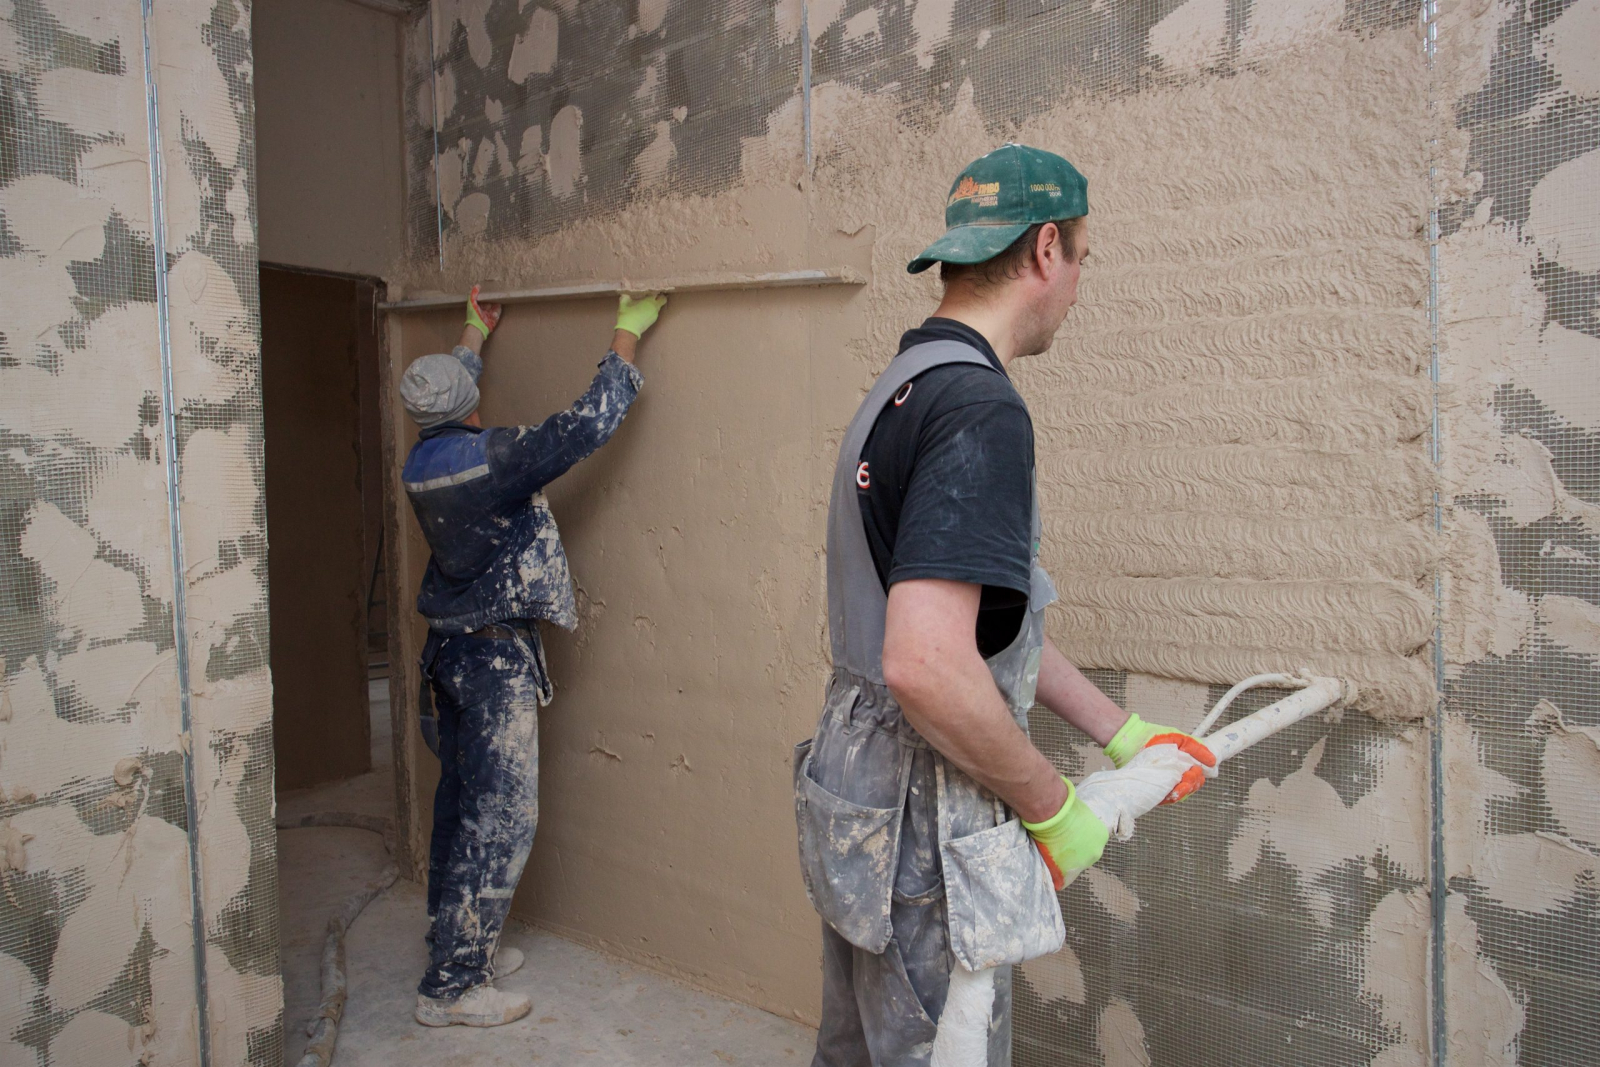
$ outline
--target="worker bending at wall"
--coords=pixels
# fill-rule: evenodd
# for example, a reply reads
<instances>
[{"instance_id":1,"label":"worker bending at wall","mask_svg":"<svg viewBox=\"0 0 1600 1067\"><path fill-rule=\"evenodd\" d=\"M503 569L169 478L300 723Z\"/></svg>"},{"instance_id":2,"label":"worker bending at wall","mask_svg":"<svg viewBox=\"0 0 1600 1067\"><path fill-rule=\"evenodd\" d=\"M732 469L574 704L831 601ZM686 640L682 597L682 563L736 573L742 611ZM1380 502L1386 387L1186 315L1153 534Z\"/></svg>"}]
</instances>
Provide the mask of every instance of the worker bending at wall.
<instances>
[{"instance_id":1,"label":"worker bending at wall","mask_svg":"<svg viewBox=\"0 0 1600 1067\"><path fill-rule=\"evenodd\" d=\"M430 964L420 983L415 1018L425 1025L495 1026L520 1018L532 1008L528 997L496 989L492 980L521 966L521 953L509 947L496 955L497 943L535 834L537 818L537 718L553 695L536 622L543 619L571 631L577 621L568 563L543 488L611 439L636 397L643 380L634 363L637 344L667 300L659 295L635 301L623 295L612 343L590 387L571 407L534 426L484 428L478 412L482 348L501 317L500 305L479 303L474 287L461 340L450 354L425 355L408 366L401 383L403 405L422 430L402 469L404 487L432 552L418 597L418 609L430 626L420 665L435 698L441 776L435 795L428 886Z\"/></svg>"},{"instance_id":2,"label":"worker bending at wall","mask_svg":"<svg viewBox=\"0 0 1600 1067\"><path fill-rule=\"evenodd\" d=\"M833 675L816 735L796 750L796 805L805 888L824 920L824 993L814 1067L908 1067L928 1064L954 966L997 969L987 1060L994 1067L1010 1064L1010 965L1059 950L1065 933L1055 890L1098 859L1110 832L1029 740L1026 717L1035 700L1103 745L1119 769L1152 742L1176 743L1183 754L1154 795L1178 800L1215 772L1215 760L1200 742L1126 713L1082 675L1043 633L1044 610L1057 596L1038 560L1041 526L1035 488L1033 429L1026 405L1006 374L1014 359L1045 352L1073 303L1088 248L1086 179L1064 158L1038 149L1009 144L969 164L949 191L945 234L907 267L913 274L940 262L945 296L932 317L902 336L899 352L868 394L845 434L835 475L828 526L827 579Z\"/></svg>"}]
</instances>

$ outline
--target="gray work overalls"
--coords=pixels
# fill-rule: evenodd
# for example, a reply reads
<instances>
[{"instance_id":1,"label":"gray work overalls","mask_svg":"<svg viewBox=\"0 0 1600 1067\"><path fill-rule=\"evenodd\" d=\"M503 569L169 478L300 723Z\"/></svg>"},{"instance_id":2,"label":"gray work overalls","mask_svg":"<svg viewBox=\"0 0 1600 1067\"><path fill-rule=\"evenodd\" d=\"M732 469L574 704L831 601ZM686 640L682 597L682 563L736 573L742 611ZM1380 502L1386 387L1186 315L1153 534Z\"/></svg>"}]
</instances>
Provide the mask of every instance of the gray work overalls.
<instances>
[{"instance_id":1,"label":"gray work overalls","mask_svg":"<svg viewBox=\"0 0 1600 1067\"><path fill-rule=\"evenodd\" d=\"M828 531L828 605L834 671L816 734L795 749L796 810L802 871L809 898L824 920L824 1001L814 1067L920 1067L927 1065L952 966L998 967L989 1056L991 1067L1010 1063L1010 965L1054 952L1064 943L1064 924L1047 870L1022 825L1005 804L931 748L909 724L883 681L882 658L887 597L870 553L857 496L857 470L862 449L880 412L901 387L929 368L953 362L993 366L981 353L957 341L939 341L913 346L895 358L868 394L844 436L833 486ZM1050 579L1037 562L1040 522L1034 498L1032 587L1025 621L1012 645L987 660L997 685L1022 729L1035 694L1043 645L1043 608L1057 597Z\"/></svg>"}]
</instances>

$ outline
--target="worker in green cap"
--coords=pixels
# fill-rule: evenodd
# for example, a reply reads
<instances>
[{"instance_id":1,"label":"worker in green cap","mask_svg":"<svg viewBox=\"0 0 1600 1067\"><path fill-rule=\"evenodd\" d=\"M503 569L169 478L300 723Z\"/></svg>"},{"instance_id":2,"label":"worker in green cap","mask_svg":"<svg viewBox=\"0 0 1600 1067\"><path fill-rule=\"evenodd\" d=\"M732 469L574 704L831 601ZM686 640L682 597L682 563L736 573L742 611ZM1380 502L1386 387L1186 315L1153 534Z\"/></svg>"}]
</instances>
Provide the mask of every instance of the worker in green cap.
<instances>
[{"instance_id":1,"label":"worker in green cap","mask_svg":"<svg viewBox=\"0 0 1600 1067\"><path fill-rule=\"evenodd\" d=\"M1038 560L1041 527L1035 491L1033 429L1026 405L1006 374L1013 360L1046 352L1074 302L1089 250L1086 178L1065 159L1035 148L1009 144L969 164L949 189L945 233L908 265L913 274L939 263L944 296L933 316L909 331L845 432L833 485L826 550L833 675L816 733L795 751L796 801L802 871L810 899L824 920L824 993L814 1067L923 1067L947 1041L939 1022L958 971L993 975L993 999L976 1015L978 1055L994 1067L1010 1064L1011 965L1059 950L1065 934L1055 891L1099 858L1113 828L1125 833L1153 803L1184 797L1215 772L1212 754L1194 739L1128 714L1092 684L1045 636L1042 617L1056 590ZM1102 744L1126 782L1084 791L1082 800L1029 740L1027 714L1035 701ZM1143 791L1139 807L1120 799Z\"/></svg>"}]
</instances>

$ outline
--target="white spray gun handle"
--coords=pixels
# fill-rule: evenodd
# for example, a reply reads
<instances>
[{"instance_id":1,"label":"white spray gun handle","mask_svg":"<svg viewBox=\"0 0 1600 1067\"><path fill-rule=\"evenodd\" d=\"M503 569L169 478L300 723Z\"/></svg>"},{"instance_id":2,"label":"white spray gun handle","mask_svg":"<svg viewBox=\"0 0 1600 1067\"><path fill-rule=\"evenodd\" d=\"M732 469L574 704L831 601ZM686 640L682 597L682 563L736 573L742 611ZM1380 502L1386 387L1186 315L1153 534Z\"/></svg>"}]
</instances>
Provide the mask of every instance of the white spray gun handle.
<instances>
[{"instance_id":1,"label":"white spray gun handle","mask_svg":"<svg viewBox=\"0 0 1600 1067\"><path fill-rule=\"evenodd\" d=\"M1348 684L1338 678L1312 677L1304 688L1206 736L1198 739L1207 745L1220 763L1229 759L1262 740L1312 715L1346 699L1350 695Z\"/></svg>"},{"instance_id":2,"label":"white spray gun handle","mask_svg":"<svg viewBox=\"0 0 1600 1067\"><path fill-rule=\"evenodd\" d=\"M1202 738L1220 764L1262 740L1351 696L1348 685L1338 678L1263 675L1239 685L1223 698L1201 726L1209 726L1248 684L1304 684L1304 688ZM988 1027L994 996L994 970L969 971L957 964L952 971L945 1005L937 1030L931 1057L931 1067L987 1067ZM1093 776L1079 786L1080 793ZM1108 824L1115 834L1120 827Z\"/></svg>"}]
</instances>

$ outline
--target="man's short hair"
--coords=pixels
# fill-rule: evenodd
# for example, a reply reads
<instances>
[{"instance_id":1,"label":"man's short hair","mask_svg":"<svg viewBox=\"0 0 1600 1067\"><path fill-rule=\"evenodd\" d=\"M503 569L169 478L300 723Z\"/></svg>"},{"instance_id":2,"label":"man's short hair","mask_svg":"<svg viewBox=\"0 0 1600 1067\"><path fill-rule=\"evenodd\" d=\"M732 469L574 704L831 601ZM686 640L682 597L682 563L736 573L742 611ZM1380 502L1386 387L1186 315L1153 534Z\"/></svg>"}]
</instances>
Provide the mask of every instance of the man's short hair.
<instances>
[{"instance_id":1,"label":"man's short hair","mask_svg":"<svg viewBox=\"0 0 1600 1067\"><path fill-rule=\"evenodd\" d=\"M1053 224L1047 221L1031 225L1003 251L988 260L973 264L940 263L940 281L947 286L954 282L964 282L980 289L989 288L1021 277L1028 259L1044 226ZM1054 220L1069 261L1075 256L1075 236L1083 217Z\"/></svg>"}]
</instances>

